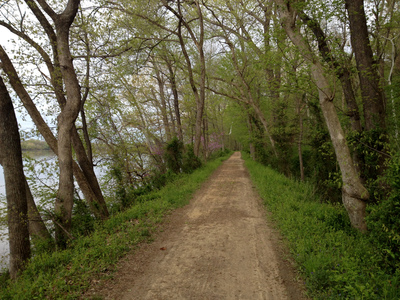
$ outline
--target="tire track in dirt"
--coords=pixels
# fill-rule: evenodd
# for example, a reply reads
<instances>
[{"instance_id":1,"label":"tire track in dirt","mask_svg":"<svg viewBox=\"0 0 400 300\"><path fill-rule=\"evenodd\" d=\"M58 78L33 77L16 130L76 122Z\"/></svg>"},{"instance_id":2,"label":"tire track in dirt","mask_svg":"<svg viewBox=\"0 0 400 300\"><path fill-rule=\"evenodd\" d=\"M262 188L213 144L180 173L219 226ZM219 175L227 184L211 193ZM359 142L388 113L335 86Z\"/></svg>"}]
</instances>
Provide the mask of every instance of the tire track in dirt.
<instances>
[{"instance_id":1,"label":"tire track in dirt","mask_svg":"<svg viewBox=\"0 0 400 300\"><path fill-rule=\"evenodd\" d=\"M303 299L301 286L295 279L295 275L290 264L285 258L286 253L276 231L269 226L266 220L266 213L254 188L238 151L217 170L196 194L189 205L173 213L168 219L165 231L160 233L153 243L144 246L137 252L129 255L120 265L114 280L107 282L101 287L96 289L92 294L100 295L106 299L152 299L278 299Z\"/></svg>"}]
</instances>

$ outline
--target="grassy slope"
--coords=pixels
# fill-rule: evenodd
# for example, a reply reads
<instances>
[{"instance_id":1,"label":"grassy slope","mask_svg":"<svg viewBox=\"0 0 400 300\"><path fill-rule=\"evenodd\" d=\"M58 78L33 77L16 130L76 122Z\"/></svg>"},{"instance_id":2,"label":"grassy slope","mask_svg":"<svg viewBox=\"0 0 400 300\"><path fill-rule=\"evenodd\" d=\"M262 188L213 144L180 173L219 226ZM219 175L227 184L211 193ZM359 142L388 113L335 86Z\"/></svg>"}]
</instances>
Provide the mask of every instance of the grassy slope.
<instances>
[{"instance_id":1,"label":"grassy slope","mask_svg":"<svg viewBox=\"0 0 400 300\"><path fill-rule=\"evenodd\" d=\"M304 276L309 295L316 299L400 299L399 284L400 276L394 277L387 274L381 268L381 259L368 237L357 232L351 228L345 210L340 206L319 203L313 194L311 186L293 181L270 169L252 161L244 154L252 180L264 202L284 236L288 239L292 253L298 265Z\"/></svg>"},{"instance_id":2,"label":"grassy slope","mask_svg":"<svg viewBox=\"0 0 400 300\"><path fill-rule=\"evenodd\" d=\"M91 236L80 238L74 241L70 248L64 251L40 255L35 257L17 281L13 283L2 281L0 288L0 299L77 299L82 292L87 289L94 278L112 276L112 272L109 271L112 267L124 254L142 241L151 240L151 235L155 227L172 209L186 205L189 201L192 195L211 174L228 156L210 162L190 175L180 175L177 179L160 190L147 195L137 204L126 211L111 218L103 224L99 226Z\"/></svg>"}]
</instances>

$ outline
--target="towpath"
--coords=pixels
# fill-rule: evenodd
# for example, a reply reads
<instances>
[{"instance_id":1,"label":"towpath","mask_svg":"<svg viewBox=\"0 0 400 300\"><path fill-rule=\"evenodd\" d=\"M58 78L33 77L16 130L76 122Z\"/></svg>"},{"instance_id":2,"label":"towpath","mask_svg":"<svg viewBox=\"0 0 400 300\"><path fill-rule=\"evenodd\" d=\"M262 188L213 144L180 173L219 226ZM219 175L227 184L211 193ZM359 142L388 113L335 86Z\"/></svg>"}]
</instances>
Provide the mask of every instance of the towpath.
<instances>
[{"instance_id":1,"label":"towpath","mask_svg":"<svg viewBox=\"0 0 400 300\"><path fill-rule=\"evenodd\" d=\"M301 285L298 281L281 237L273 227L262 204L254 188L238 151L220 166L195 195L189 205L173 212L163 225L163 231L158 234L152 243L143 245L140 249L129 255L120 263L114 279L104 283L92 294L100 296L92 299L144 300L169 299L207 300L216 299L247 299L251 300L264 299L304 299Z\"/></svg>"}]
</instances>

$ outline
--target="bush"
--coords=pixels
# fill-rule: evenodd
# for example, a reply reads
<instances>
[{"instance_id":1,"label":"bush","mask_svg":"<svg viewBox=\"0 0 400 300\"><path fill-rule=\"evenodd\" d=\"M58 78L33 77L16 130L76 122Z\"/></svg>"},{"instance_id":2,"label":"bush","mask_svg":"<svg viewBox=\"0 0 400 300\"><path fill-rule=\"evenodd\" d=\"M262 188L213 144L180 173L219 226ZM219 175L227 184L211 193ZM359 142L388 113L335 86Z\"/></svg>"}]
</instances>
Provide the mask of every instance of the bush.
<instances>
[{"instance_id":1,"label":"bush","mask_svg":"<svg viewBox=\"0 0 400 300\"><path fill-rule=\"evenodd\" d=\"M165 148L164 157L168 169L177 174L181 172L182 165L182 161L183 143L176 137L174 137L166 146Z\"/></svg>"},{"instance_id":2,"label":"bush","mask_svg":"<svg viewBox=\"0 0 400 300\"><path fill-rule=\"evenodd\" d=\"M95 218L92 214L86 202L81 199L74 199L74 205L72 215L72 232L71 232L73 236L85 236L89 234L94 230Z\"/></svg>"},{"instance_id":3,"label":"bush","mask_svg":"<svg viewBox=\"0 0 400 300\"><path fill-rule=\"evenodd\" d=\"M191 173L195 170L201 167L202 163L201 161L194 153L193 145L187 145L186 150L183 157L182 171L185 173Z\"/></svg>"}]
</instances>

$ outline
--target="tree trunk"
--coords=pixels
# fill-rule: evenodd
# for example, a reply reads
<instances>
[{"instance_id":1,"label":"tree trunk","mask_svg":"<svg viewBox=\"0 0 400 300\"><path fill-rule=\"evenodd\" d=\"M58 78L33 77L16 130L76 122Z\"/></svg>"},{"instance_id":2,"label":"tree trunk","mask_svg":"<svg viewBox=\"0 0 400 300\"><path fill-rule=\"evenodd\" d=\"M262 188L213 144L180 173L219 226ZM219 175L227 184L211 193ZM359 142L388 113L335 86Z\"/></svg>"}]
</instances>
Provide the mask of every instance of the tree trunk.
<instances>
[{"instance_id":1,"label":"tree trunk","mask_svg":"<svg viewBox=\"0 0 400 300\"><path fill-rule=\"evenodd\" d=\"M158 67L155 62L153 62L154 70L155 68L156 77L159 89L161 104L160 109L161 107L161 112L164 126L167 138L167 141L170 141L172 138L171 131L168 118L167 112L167 108L165 96L165 91L164 87L165 83L162 78L159 70Z\"/></svg>"},{"instance_id":2,"label":"tree trunk","mask_svg":"<svg viewBox=\"0 0 400 300\"><path fill-rule=\"evenodd\" d=\"M9 236L10 260L9 269L11 278L15 279L23 268L30 257L30 245L28 224L27 207L27 201L23 169L22 156L18 126L11 98L1 77L0 78L0 160L3 164L6 192Z\"/></svg>"},{"instance_id":3,"label":"tree trunk","mask_svg":"<svg viewBox=\"0 0 400 300\"><path fill-rule=\"evenodd\" d=\"M53 244L53 239L44 222L38 210L33 197L27 182L25 178L25 185L27 201L28 217L29 231L31 238L35 239L36 237L42 241L46 241L50 244Z\"/></svg>"},{"instance_id":4,"label":"tree trunk","mask_svg":"<svg viewBox=\"0 0 400 300\"><path fill-rule=\"evenodd\" d=\"M329 82L324 72L324 68L316 55L314 55L311 49L295 24L297 12L290 4L283 0L275 0L278 6L280 14L280 20L286 32L291 40L299 49L302 54L311 64L312 75L319 90L319 101L330 136L334 147L337 160L341 171L343 184L342 191L342 200L350 219L352 226L362 231L366 231L365 213L366 205L365 201L369 198L369 193L362 184L359 176L353 162L345 137L344 132L342 128L333 102L334 94L330 87Z\"/></svg>"},{"instance_id":5,"label":"tree trunk","mask_svg":"<svg viewBox=\"0 0 400 300\"><path fill-rule=\"evenodd\" d=\"M304 167L302 151L303 130L303 118L302 111L304 107L304 105L302 108L300 96L299 98L298 96L297 103L297 112L299 120L299 128L298 147L299 164L300 174L300 180L303 182L305 180ZM303 95L303 99L305 98Z\"/></svg>"},{"instance_id":6,"label":"tree trunk","mask_svg":"<svg viewBox=\"0 0 400 300\"><path fill-rule=\"evenodd\" d=\"M72 144L75 151L76 156L79 166L73 160L74 175L82 192L92 211L98 220L106 220L109 216L108 209L96 175L93 168L93 163L89 159L84 148L76 128L74 124L72 131Z\"/></svg>"},{"instance_id":7,"label":"tree trunk","mask_svg":"<svg viewBox=\"0 0 400 300\"><path fill-rule=\"evenodd\" d=\"M25 178L25 185L27 204L29 232L30 237L36 237L42 240L48 240L51 244L52 238L39 212L35 203L30 189L28 183ZM2 158L0 155L0 165L3 165Z\"/></svg>"},{"instance_id":8,"label":"tree trunk","mask_svg":"<svg viewBox=\"0 0 400 300\"><path fill-rule=\"evenodd\" d=\"M70 27L76 15L80 1L78 0L69 0L65 10L60 15L56 14L47 6L42 5L42 7L53 20L55 24L57 36L57 50L59 57L61 72L66 92L67 100L58 118L58 153L60 174L59 177L59 188L55 204L56 224L56 242L59 247L64 248L69 237L68 234L71 228L71 223L73 203L74 182L73 179L73 164L71 139L73 126L81 108L81 98L80 87L72 61L69 44L69 33Z\"/></svg>"},{"instance_id":9,"label":"tree trunk","mask_svg":"<svg viewBox=\"0 0 400 300\"><path fill-rule=\"evenodd\" d=\"M71 223L73 203L73 191L74 193L73 174L71 136L72 125L70 119L64 117L62 112L58 121L59 126L58 131L58 157L60 173L59 178L59 188L54 208L56 221L55 228L55 235L57 246L61 248L65 248L69 238L65 231L70 232L71 228Z\"/></svg>"},{"instance_id":10,"label":"tree trunk","mask_svg":"<svg viewBox=\"0 0 400 300\"><path fill-rule=\"evenodd\" d=\"M178 137L180 141L183 141L183 136L181 120L180 114L179 103L179 99L178 92L175 75L174 71L170 62L167 62L169 73L169 78L173 95L174 109L177 126L178 132Z\"/></svg>"},{"instance_id":11,"label":"tree trunk","mask_svg":"<svg viewBox=\"0 0 400 300\"><path fill-rule=\"evenodd\" d=\"M300 11L299 15L305 25L307 25L312 31L318 44L319 51L325 62L329 64L334 68L335 72L341 83L342 88L348 111L347 112L348 118L349 116L352 131L359 133L362 133L363 129L362 128L358 106L351 81L351 75L348 67L344 65L340 65L330 50L326 37L319 23L308 16L302 11ZM363 169L364 161L357 151L353 151L353 160L358 172L362 174L361 170ZM360 179L364 182L363 178Z\"/></svg>"},{"instance_id":12,"label":"tree trunk","mask_svg":"<svg viewBox=\"0 0 400 300\"><path fill-rule=\"evenodd\" d=\"M253 161L257 160L256 159L255 147L254 143L253 132L253 126L250 115L250 112L247 112L247 121L249 137L249 146L250 156Z\"/></svg>"},{"instance_id":13,"label":"tree trunk","mask_svg":"<svg viewBox=\"0 0 400 300\"><path fill-rule=\"evenodd\" d=\"M385 157L381 154L388 145L386 125L386 115L384 94L376 61L374 61L373 54L368 34L367 22L365 13L363 0L346 0L345 2L349 17L351 37L351 43L355 56L363 104L364 114L365 130L364 135L367 135L367 147L371 149L376 149L378 157L374 165L370 167L366 164L361 165L362 169L362 173L366 173L370 179L377 179L379 175L382 175L385 169Z\"/></svg>"},{"instance_id":14,"label":"tree trunk","mask_svg":"<svg viewBox=\"0 0 400 300\"><path fill-rule=\"evenodd\" d=\"M182 52L184 56L187 65L189 81L196 101L195 137L194 144L194 154L199 157L200 151L203 118L205 100L206 68L204 50L204 31L203 16L199 1L195 0L193 3L196 7L199 23L199 38L196 37L190 26L190 24L185 21L181 9L181 1L177 1L178 11L174 10L168 3L168 1L164 0L163 1L164 6L170 11L179 19L177 36L178 36ZM197 87L194 77L191 60L186 48L186 44L182 32L182 25L186 28L199 53L198 56L200 68L200 77L199 90Z\"/></svg>"},{"instance_id":15,"label":"tree trunk","mask_svg":"<svg viewBox=\"0 0 400 300\"><path fill-rule=\"evenodd\" d=\"M373 54L368 35L367 23L364 8L364 0L345 0L346 8L349 15L351 38L351 42L355 55L363 102L364 110L365 128L367 131L379 128L383 130L386 128L385 119L384 97L377 68L373 58Z\"/></svg>"}]
</instances>

